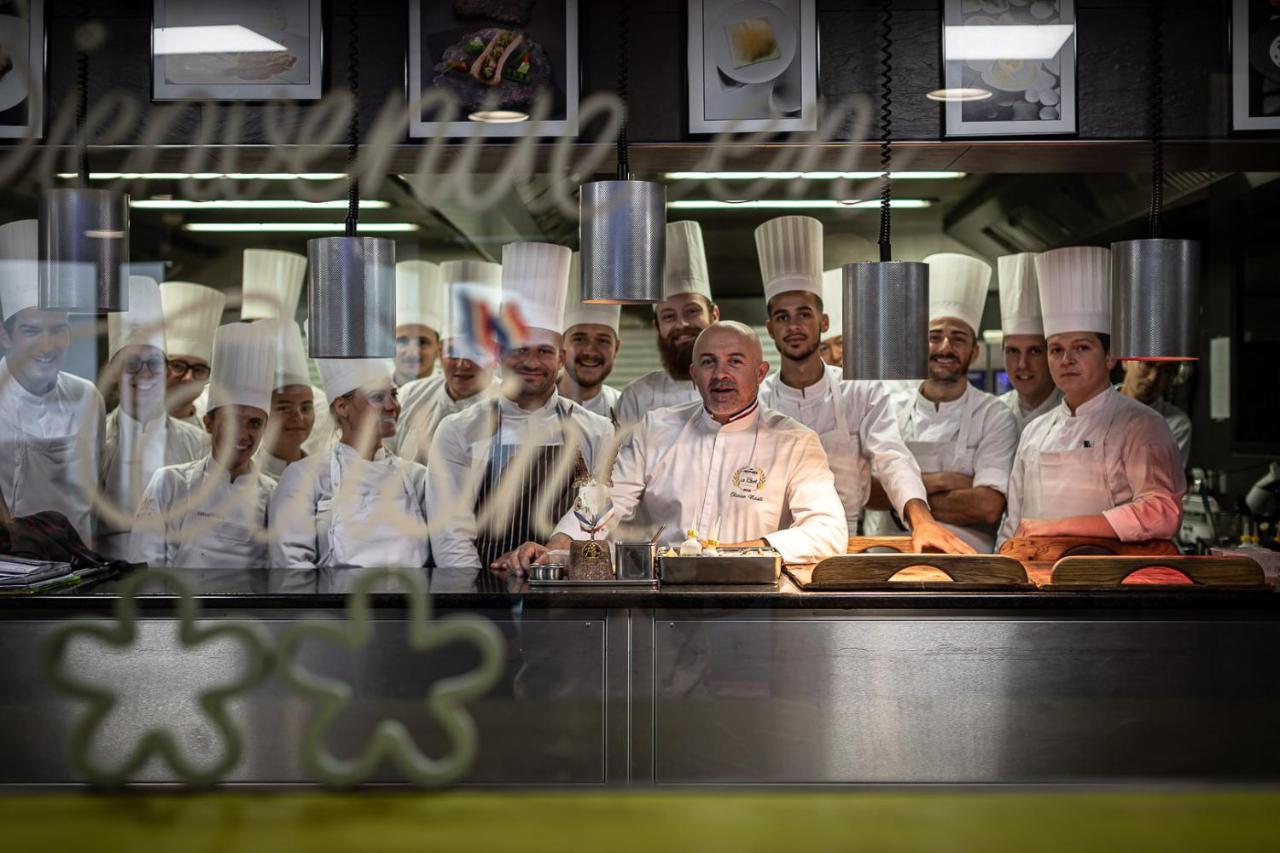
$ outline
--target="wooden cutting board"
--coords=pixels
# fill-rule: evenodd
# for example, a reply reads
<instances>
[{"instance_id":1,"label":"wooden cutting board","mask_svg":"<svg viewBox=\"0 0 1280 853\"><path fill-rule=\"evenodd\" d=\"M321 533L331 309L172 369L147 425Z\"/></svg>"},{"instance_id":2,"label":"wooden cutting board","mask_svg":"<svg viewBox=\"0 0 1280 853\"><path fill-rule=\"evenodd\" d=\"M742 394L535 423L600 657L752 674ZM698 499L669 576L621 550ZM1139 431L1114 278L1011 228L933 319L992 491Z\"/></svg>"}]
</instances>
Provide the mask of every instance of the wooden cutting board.
<instances>
[{"instance_id":1,"label":"wooden cutting board","mask_svg":"<svg viewBox=\"0 0 1280 853\"><path fill-rule=\"evenodd\" d=\"M788 568L788 572L801 587L807 590L849 590L918 588L923 589L977 589L1031 587L1026 572L1018 561L997 555L950 555L930 554L859 554L831 557L810 568L802 567ZM943 573L949 580L937 580L935 572L920 572L921 567Z\"/></svg>"},{"instance_id":2,"label":"wooden cutting board","mask_svg":"<svg viewBox=\"0 0 1280 853\"><path fill-rule=\"evenodd\" d=\"M1179 550L1170 540L1148 540L1140 542L1123 542L1111 539L1076 537L1021 537L1007 540L999 549L999 554L1024 562L1056 562L1064 557L1093 555L1106 556L1122 556L1179 555Z\"/></svg>"},{"instance_id":3,"label":"wooden cutting board","mask_svg":"<svg viewBox=\"0 0 1280 853\"><path fill-rule=\"evenodd\" d=\"M1136 572L1144 570L1160 570L1168 582L1180 583L1182 588L1268 588L1261 566L1254 560L1241 556L1126 556L1122 557L1072 556L1055 562L1049 584L1051 589L1141 589L1141 584L1124 584L1125 579Z\"/></svg>"}]
</instances>

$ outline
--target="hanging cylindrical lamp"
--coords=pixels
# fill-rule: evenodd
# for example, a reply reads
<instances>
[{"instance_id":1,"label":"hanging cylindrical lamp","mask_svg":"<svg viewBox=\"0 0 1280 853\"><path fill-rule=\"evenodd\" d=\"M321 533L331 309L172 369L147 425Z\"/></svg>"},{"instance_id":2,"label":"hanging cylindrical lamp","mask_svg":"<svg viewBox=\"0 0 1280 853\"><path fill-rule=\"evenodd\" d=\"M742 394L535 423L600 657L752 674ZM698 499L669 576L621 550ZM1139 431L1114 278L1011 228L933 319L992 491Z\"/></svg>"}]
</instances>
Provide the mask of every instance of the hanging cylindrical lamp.
<instances>
[{"instance_id":1,"label":"hanging cylindrical lamp","mask_svg":"<svg viewBox=\"0 0 1280 853\"><path fill-rule=\"evenodd\" d=\"M653 304L661 301L665 249L665 221L666 187L660 183L632 180L629 171L626 120L617 139L617 180L586 183L580 189L580 253L583 302L614 304ZM624 0L618 11L618 95L626 108L629 80L628 45L630 4Z\"/></svg>"}]
</instances>

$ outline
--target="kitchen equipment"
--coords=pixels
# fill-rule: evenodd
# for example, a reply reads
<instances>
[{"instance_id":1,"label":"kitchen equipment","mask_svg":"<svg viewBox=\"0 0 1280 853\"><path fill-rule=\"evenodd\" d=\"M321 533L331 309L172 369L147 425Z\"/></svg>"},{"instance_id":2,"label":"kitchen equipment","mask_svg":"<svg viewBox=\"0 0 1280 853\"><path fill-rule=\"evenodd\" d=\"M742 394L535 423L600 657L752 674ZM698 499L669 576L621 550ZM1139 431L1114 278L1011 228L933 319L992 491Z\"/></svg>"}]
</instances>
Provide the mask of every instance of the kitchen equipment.
<instances>
[{"instance_id":1,"label":"kitchen equipment","mask_svg":"<svg viewBox=\"0 0 1280 853\"><path fill-rule=\"evenodd\" d=\"M617 568L617 577L621 580L654 580L654 556L656 548L654 542L625 542L616 544Z\"/></svg>"},{"instance_id":2,"label":"kitchen equipment","mask_svg":"<svg viewBox=\"0 0 1280 853\"><path fill-rule=\"evenodd\" d=\"M822 561L812 568L789 566L787 572L803 590L809 591L927 589L964 590L1033 588L1024 568L1016 559L993 555L952 555L928 553L924 554L858 554L832 557ZM911 578L910 573L919 566L943 572L950 580L940 581L927 576L921 579ZM901 573L906 576L894 580Z\"/></svg>"},{"instance_id":3,"label":"kitchen equipment","mask_svg":"<svg viewBox=\"0 0 1280 853\"><path fill-rule=\"evenodd\" d=\"M565 567L563 564L551 563L545 564L536 564L529 567L528 577L531 582L555 581L562 580L565 576Z\"/></svg>"},{"instance_id":4,"label":"kitchen equipment","mask_svg":"<svg viewBox=\"0 0 1280 853\"><path fill-rule=\"evenodd\" d=\"M770 549L720 549L718 556L677 557L663 556L658 559L662 583L667 584L720 584L775 585L782 568L781 555ZM764 552L759 556L745 556L747 552Z\"/></svg>"},{"instance_id":5,"label":"kitchen equipment","mask_svg":"<svg viewBox=\"0 0 1280 853\"><path fill-rule=\"evenodd\" d=\"M1123 557L1075 556L1063 558L1054 565L1049 587L1060 589L1151 589L1151 584L1123 584L1124 580L1141 569L1167 569L1185 575L1192 583L1177 588L1190 590L1209 587L1251 588L1268 589L1262 568L1257 561L1244 556L1224 557L1174 556L1166 557L1137 556Z\"/></svg>"}]
</instances>

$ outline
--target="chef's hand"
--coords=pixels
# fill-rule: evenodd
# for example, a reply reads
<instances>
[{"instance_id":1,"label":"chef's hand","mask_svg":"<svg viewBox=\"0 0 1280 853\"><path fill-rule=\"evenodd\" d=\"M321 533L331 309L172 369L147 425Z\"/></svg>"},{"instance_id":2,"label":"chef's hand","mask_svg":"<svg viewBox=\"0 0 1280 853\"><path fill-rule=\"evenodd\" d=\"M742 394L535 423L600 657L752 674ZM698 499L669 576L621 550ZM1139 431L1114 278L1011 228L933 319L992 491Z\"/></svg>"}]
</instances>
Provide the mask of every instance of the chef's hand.
<instances>
[{"instance_id":1,"label":"chef's hand","mask_svg":"<svg viewBox=\"0 0 1280 853\"><path fill-rule=\"evenodd\" d=\"M547 554L549 549L538 543L530 541L522 544L513 550L508 552L490 564L490 570L499 573L510 573L523 574L527 573L529 566Z\"/></svg>"},{"instance_id":2,"label":"chef's hand","mask_svg":"<svg viewBox=\"0 0 1280 853\"><path fill-rule=\"evenodd\" d=\"M938 551L950 554L975 554L976 550L938 523L924 503L917 498L908 502L904 509L911 525L912 551L918 553L924 553L928 551Z\"/></svg>"}]
</instances>

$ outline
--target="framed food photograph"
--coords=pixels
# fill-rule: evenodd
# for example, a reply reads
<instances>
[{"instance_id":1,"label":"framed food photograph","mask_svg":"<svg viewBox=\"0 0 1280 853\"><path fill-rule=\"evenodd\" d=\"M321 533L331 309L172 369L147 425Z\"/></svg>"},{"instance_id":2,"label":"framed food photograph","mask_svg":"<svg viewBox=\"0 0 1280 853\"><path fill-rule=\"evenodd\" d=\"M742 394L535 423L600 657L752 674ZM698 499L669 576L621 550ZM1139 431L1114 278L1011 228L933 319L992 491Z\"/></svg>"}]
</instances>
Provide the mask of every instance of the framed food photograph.
<instances>
[{"instance_id":1,"label":"framed food photograph","mask_svg":"<svg viewBox=\"0 0 1280 853\"><path fill-rule=\"evenodd\" d=\"M238 101L313 100L322 97L322 0L153 0L152 49L153 101L210 100Z\"/></svg>"},{"instance_id":2,"label":"framed food photograph","mask_svg":"<svg viewBox=\"0 0 1280 853\"><path fill-rule=\"evenodd\" d=\"M1280 130L1280 5L1270 0L1234 0L1232 10L1231 40L1232 126L1234 130Z\"/></svg>"},{"instance_id":3,"label":"framed food photograph","mask_svg":"<svg viewBox=\"0 0 1280 853\"><path fill-rule=\"evenodd\" d=\"M1077 132L1076 97L1076 31L1073 0L943 0L943 89L929 96L943 102L945 137L990 136L1070 135Z\"/></svg>"},{"instance_id":4,"label":"framed food photograph","mask_svg":"<svg viewBox=\"0 0 1280 853\"><path fill-rule=\"evenodd\" d=\"M580 92L577 0L409 0L408 88L411 107L409 134L413 138L486 136L491 137L519 136L529 132L529 120L537 104L546 103L548 110L537 131L544 136L576 136ZM440 115L436 101L423 97L434 90L443 90L456 99L458 111L451 121Z\"/></svg>"},{"instance_id":5,"label":"framed food photograph","mask_svg":"<svg viewBox=\"0 0 1280 853\"><path fill-rule=\"evenodd\" d=\"M0 0L0 138L40 139L43 135L45 55L44 0Z\"/></svg>"},{"instance_id":6,"label":"framed food photograph","mask_svg":"<svg viewBox=\"0 0 1280 853\"><path fill-rule=\"evenodd\" d=\"M785 131L810 131L817 130L818 40L814 0L688 0L688 52L689 130L693 133L770 130Z\"/></svg>"}]
</instances>

